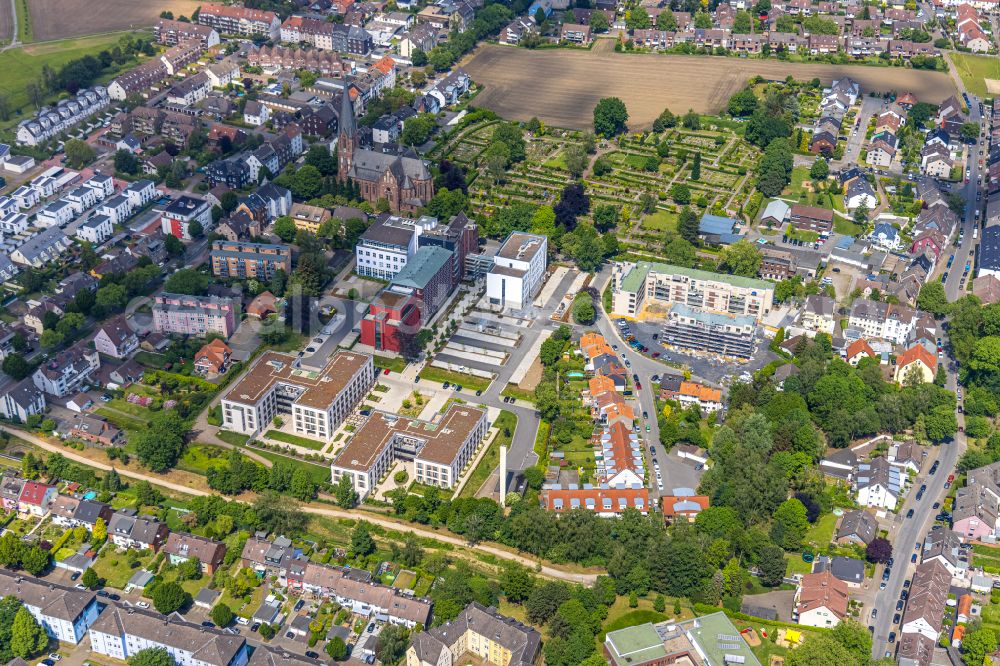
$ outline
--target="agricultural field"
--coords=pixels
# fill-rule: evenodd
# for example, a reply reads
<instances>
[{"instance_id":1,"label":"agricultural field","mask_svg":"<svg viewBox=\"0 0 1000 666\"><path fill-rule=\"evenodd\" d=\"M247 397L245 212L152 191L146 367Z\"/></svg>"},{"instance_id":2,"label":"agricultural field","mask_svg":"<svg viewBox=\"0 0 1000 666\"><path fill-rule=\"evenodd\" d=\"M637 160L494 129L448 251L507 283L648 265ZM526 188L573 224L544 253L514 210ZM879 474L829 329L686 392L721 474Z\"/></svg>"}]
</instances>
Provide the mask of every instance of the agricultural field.
<instances>
[{"instance_id":1,"label":"agricultural field","mask_svg":"<svg viewBox=\"0 0 1000 666\"><path fill-rule=\"evenodd\" d=\"M947 57L951 59L967 91L981 97L991 96L1000 93L1000 60L993 56L980 56L964 53L950 52Z\"/></svg>"},{"instance_id":2,"label":"agricultural field","mask_svg":"<svg viewBox=\"0 0 1000 666\"><path fill-rule=\"evenodd\" d=\"M37 41L53 40L149 27L155 23L161 11L170 10L175 16L182 15L190 16L201 3L190 0L163 0L154 4L140 0L30 0L30 10L33 38Z\"/></svg>"},{"instance_id":3,"label":"agricultural field","mask_svg":"<svg viewBox=\"0 0 1000 666\"><path fill-rule=\"evenodd\" d=\"M0 93L7 95L12 113L10 120L0 123L0 126L14 126L26 115L33 113L34 107L30 105L26 90L28 83L41 81L43 67L47 65L56 70L69 61L88 55L95 55L104 49L112 48L121 37L119 33L40 44L32 44L0 52L0 69L4 74L0 79ZM137 61L130 61L123 66L127 68L135 65ZM113 76L109 76L99 82L105 83Z\"/></svg>"},{"instance_id":4,"label":"agricultural field","mask_svg":"<svg viewBox=\"0 0 1000 666\"><path fill-rule=\"evenodd\" d=\"M4 43L9 42L12 37L14 30L14 25L10 2L0 3L0 42Z\"/></svg>"},{"instance_id":5,"label":"agricultural field","mask_svg":"<svg viewBox=\"0 0 1000 666\"><path fill-rule=\"evenodd\" d=\"M482 46L462 65L469 75L486 88L477 97L476 106L492 109L504 118L523 121L536 117L550 125L575 129L589 129L592 124L592 110L600 98L611 96L620 97L629 109L631 130L647 129L666 106L676 113L684 113L689 109L708 114L718 113L730 97L756 75L783 81L789 74L797 80L819 79L825 84L846 74L858 81L865 91L909 90L922 100L938 103L957 91L946 73L897 68L783 62L767 60L657 54L616 53L607 48L610 40L601 40L592 50L548 49L530 50L494 45Z\"/></svg>"},{"instance_id":6,"label":"agricultural field","mask_svg":"<svg viewBox=\"0 0 1000 666\"><path fill-rule=\"evenodd\" d=\"M661 132L626 135L613 142L600 142L583 179L592 206L613 205L622 211L618 226L619 243L634 245L637 249L660 250L665 231L676 231L681 207L667 195L674 184L685 184L690 190L691 201L699 215L704 211L737 217L753 192L753 174L761 153L742 139L740 124L705 115L697 131L676 127ZM562 157L571 147L584 145L585 138L582 132L549 128L543 135L530 138L526 150L526 159L512 166L498 184L481 175L470 187L469 194L476 209L489 213L513 203L556 203L562 190L573 178ZM475 170L481 153L487 148L498 121L490 120L468 126L441 149L441 157ZM690 179L695 154L700 154L701 163L699 180ZM610 169L596 176L594 166L598 158ZM657 153L663 142L669 145L668 157L663 158ZM652 210L644 213L643 200L654 199Z\"/></svg>"}]
</instances>

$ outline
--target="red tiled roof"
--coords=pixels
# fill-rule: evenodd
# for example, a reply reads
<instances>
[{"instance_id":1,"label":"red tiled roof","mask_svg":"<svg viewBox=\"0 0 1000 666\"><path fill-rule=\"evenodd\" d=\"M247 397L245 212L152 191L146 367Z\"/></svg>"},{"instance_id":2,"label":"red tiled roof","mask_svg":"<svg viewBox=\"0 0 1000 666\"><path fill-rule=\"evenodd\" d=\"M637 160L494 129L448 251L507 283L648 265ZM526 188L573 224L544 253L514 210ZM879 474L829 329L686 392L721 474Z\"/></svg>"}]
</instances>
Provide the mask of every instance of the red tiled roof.
<instances>
[{"instance_id":1,"label":"red tiled roof","mask_svg":"<svg viewBox=\"0 0 1000 666\"><path fill-rule=\"evenodd\" d=\"M936 357L932 354L921 344L916 344L900 354L897 360L897 366L903 368L917 361L922 361L932 372L936 372L937 362Z\"/></svg>"},{"instance_id":2,"label":"red tiled roof","mask_svg":"<svg viewBox=\"0 0 1000 666\"><path fill-rule=\"evenodd\" d=\"M41 506L46 494L53 486L33 481L27 481L24 485L18 501L38 506Z\"/></svg>"},{"instance_id":3,"label":"red tiled roof","mask_svg":"<svg viewBox=\"0 0 1000 666\"><path fill-rule=\"evenodd\" d=\"M625 500L626 508L636 508L645 513L649 510L649 497L647 488L592 488L588 489L548 488L542 492L543 503L548 510L559 512L567 511L576 508L590 509L596 511L622 513L621 500ZM610 508L605 507L605 499L610 500ZM557 507L557 500L561 500L561 506ZM589 499L592 503L592 507L587 504ZM573 500L578 501L575 506Z\"/></svg>"},{"instance_id":4,"label":"red tiled roof","mask_svg":"<svg viewBox=\"0 0 1000 666\"><path fill-rule=\"evenodd\" d=\"M688 515L692 513L696 513L709 508L709 497L705 496L662 496L662 511L665 517L671 517L677 515ZM682 508L678 511L674 509L680 502L692 502L699 505L700 509L695 511Z\"/></svg>"},{"instance_id":5,"label":"red tiled roof","mask_svg":"<svg viewBox=\"0 0 1000 666\"><path fill-rule=\"evenodd\" d=\"M876 354L867 341L863 339L859 339L849 345L846 351L848 361L849 360L862 353L863 353L872 358L877 358Z\"/></svg>"}]
</instances>

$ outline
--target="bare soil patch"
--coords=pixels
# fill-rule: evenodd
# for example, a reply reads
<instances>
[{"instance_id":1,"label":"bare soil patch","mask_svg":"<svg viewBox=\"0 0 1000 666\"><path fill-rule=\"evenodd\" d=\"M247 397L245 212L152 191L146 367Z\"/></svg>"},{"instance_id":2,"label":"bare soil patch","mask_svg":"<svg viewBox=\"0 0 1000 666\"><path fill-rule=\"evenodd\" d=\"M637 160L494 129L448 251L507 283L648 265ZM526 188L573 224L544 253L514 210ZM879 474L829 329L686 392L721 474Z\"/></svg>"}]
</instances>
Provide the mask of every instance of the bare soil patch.
<instances>
[{"instance_id":1,"label":"bare soil patch","mask_svg":"<svg viewBox=\"0 0 1000 666\"><path fill-rule=\"evenodd\" d=\"M10 0L0 0L0 41L8 41L13 38L14 30L14 26L11 3Z\"/></svg>"},{"instance_id":2,"label":"bare soil patch","mask_svg":"<svg viewBox=\"0 0 1000 666\"><path fill-rule=\"evenodd\" d=\"M176 16L183 14L189 16L202 3L191 0L162 0L158 2L148 2L144 0L30 0L30 11L33 29L33 36L36 41L43 41L145 27L153 25L162 11L169 10ZM9 0L0 0L0 4L9 2Z\"/></svg>"},{"instance_id":3,"label":"bare soil patch","mask_svg":"<svg viewBox=\"0 0 1000 666\"><path fill-rule=\"evenodd\" d=\"M586 130L592 126L592 110L601 97L618 96L625 102L630 116L629 127L634 130L647 129L665 107L679 114L691 109L704 114L717 114L733 94L755 75L782 81L790 74L800 81L818 77L825 85L842 76L849 76L859 82L864 91L910 91L921 101L939 103L957 90L946 73L896 68L884 68L854 65L812 64L724 57L623 53L616 53L596 46L590 51L563 49L532 50L487 44L478 50L462 65L470 76L486 87L476 99L475 104L495 111L505 118L526 121L535 116L553 126Z\"/></svg>"}]
</instances>

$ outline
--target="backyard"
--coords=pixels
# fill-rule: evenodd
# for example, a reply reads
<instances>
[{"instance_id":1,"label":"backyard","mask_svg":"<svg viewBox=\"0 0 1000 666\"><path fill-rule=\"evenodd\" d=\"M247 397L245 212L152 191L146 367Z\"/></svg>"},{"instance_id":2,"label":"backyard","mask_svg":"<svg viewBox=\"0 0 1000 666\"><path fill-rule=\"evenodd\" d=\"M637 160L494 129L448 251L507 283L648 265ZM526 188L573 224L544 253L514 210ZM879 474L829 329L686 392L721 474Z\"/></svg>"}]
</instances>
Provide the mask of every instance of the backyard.
<instances>
[{"instance_id":1,"label":"backyard","mask_svg":"<svg viewBox=\"0 0 1000 666\"><path fill-rule=\"evenodd\" d=\"M982 56L955 52L951 52L947 55L953 63L966 89L970 93L984 98L1000 93L1000 60L994 56Z\"/></svg>"}]
</instances>

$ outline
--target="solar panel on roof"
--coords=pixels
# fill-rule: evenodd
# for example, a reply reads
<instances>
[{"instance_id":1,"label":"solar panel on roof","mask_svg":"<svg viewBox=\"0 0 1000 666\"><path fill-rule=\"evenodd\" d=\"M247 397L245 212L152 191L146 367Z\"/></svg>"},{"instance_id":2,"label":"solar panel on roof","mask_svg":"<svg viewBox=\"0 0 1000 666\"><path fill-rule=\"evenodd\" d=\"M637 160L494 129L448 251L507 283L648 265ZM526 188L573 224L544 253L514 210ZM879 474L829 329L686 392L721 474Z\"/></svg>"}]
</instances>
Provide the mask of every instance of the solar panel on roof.
<instances>
[{"instance_id":1,"label":"solar panel on roof","mask_svg":"<svg viewBox=\"0 0 1000 666\"><path fill-rule=\"evenodd\" d=\"M718 648L721 650L734 650L740 648L740 644L730 643L718 643Z\"/></svg>"},{"instance_id":2,"label":"solar panel on roof","mask_svg":"<svg viewBox=\"0 0 1000 666\"><path fill-rule=\"evenodd\" d=\"M721 634L717 634L717 640L724 641L740 641L742 638L738 635Z\"/></svg>"}]
</instances>

